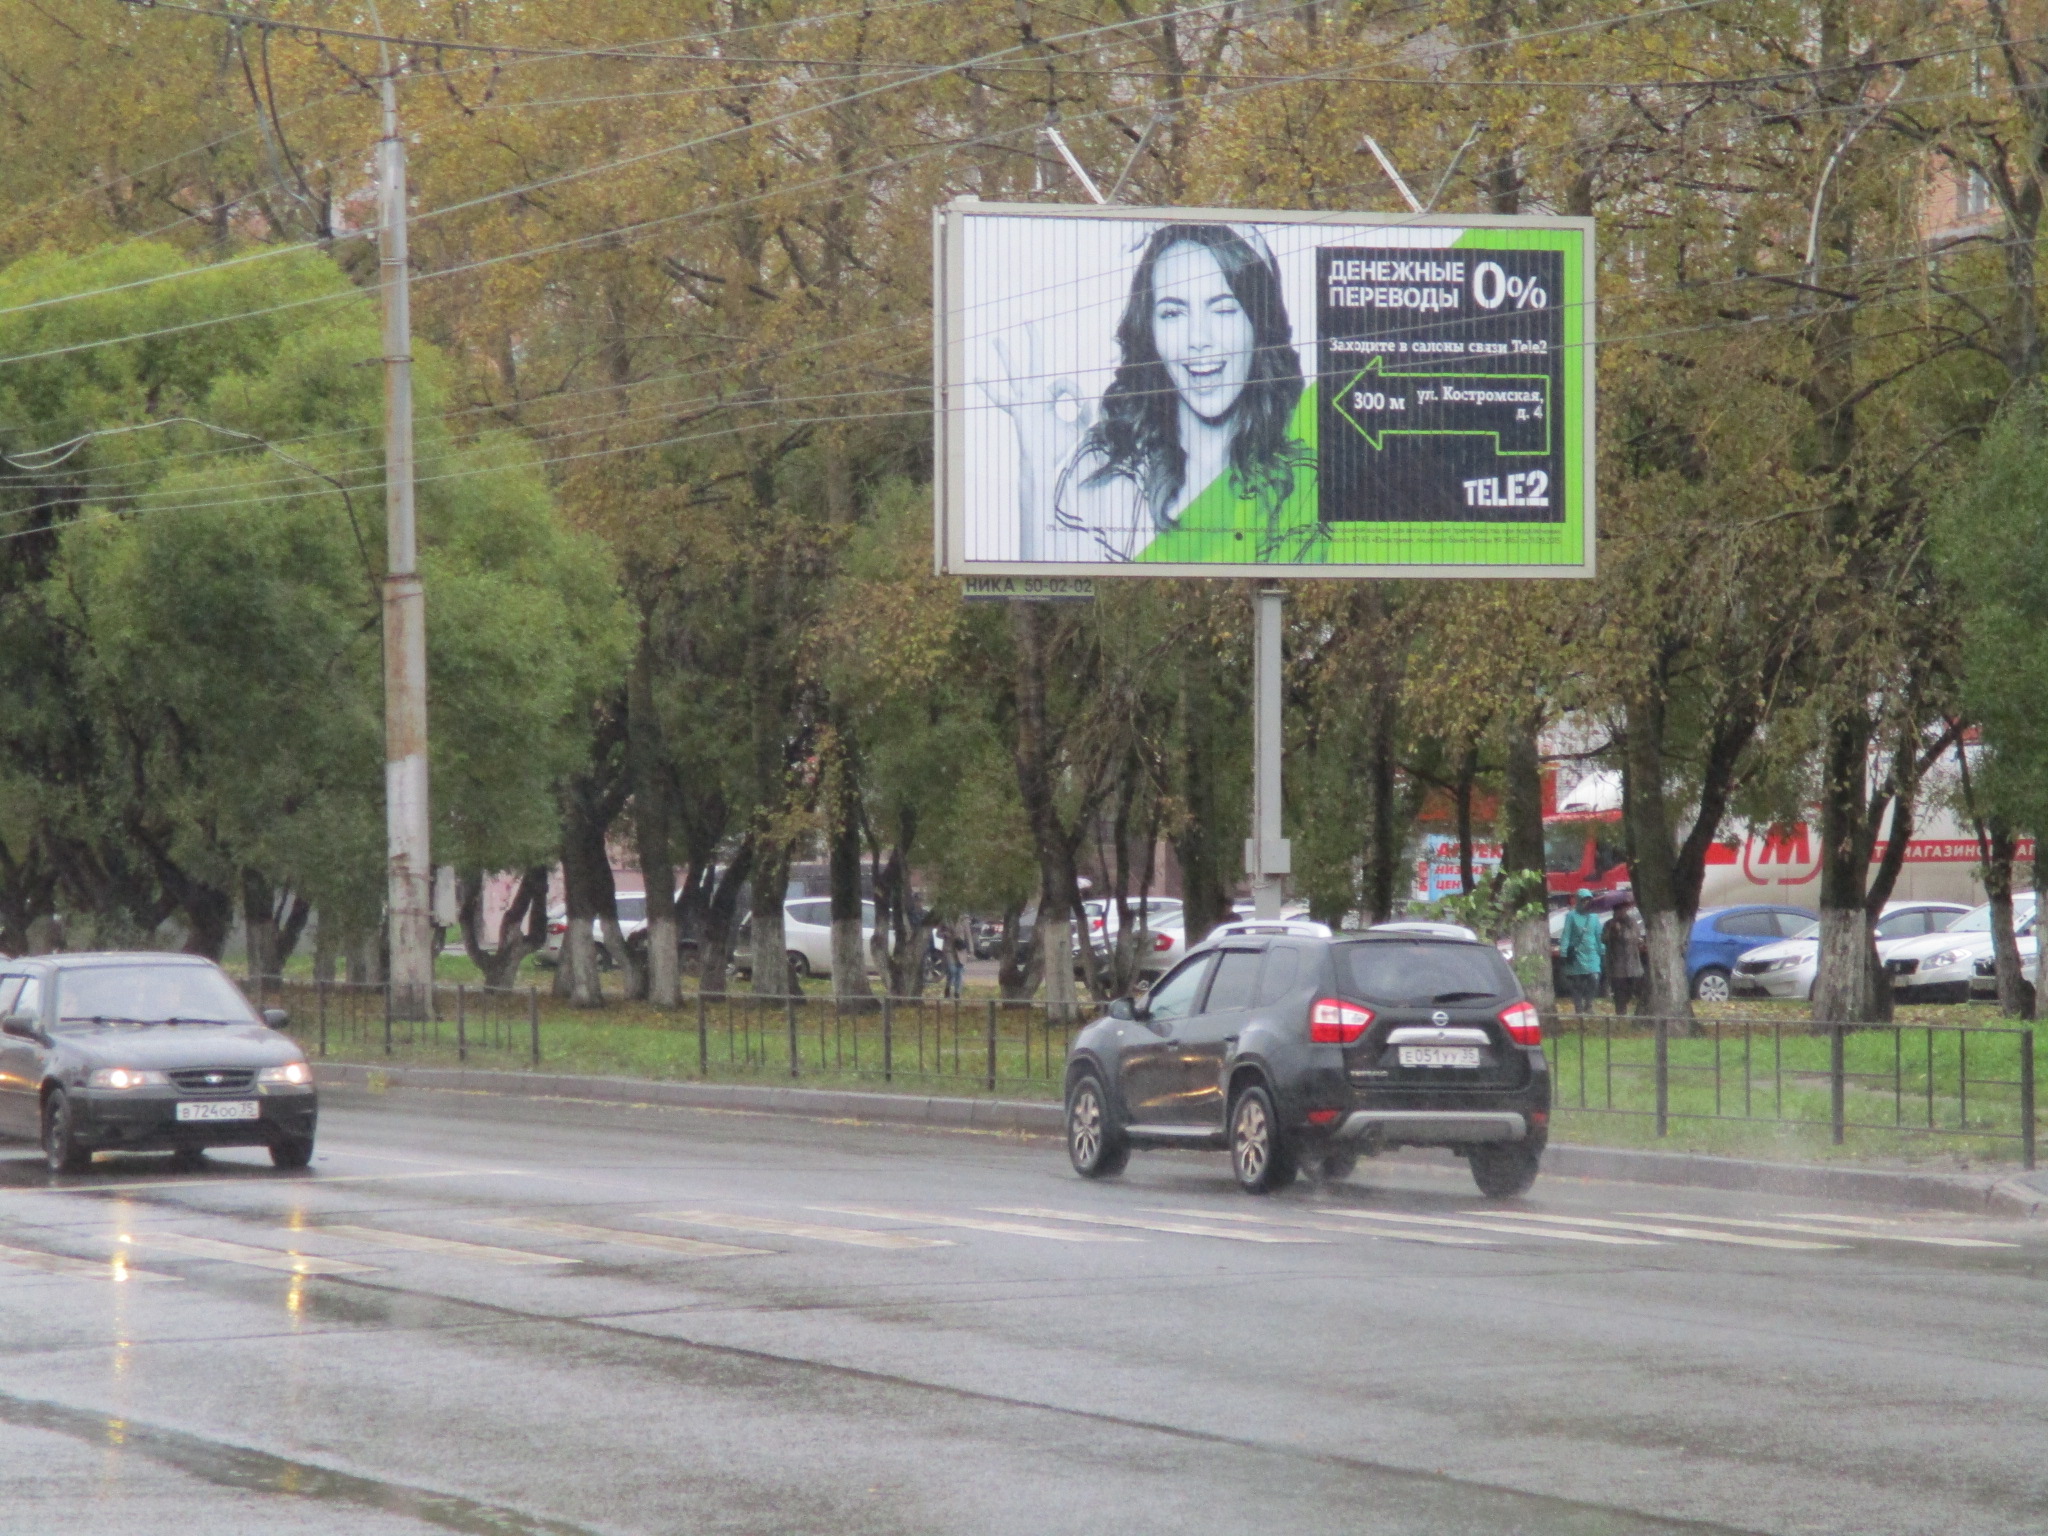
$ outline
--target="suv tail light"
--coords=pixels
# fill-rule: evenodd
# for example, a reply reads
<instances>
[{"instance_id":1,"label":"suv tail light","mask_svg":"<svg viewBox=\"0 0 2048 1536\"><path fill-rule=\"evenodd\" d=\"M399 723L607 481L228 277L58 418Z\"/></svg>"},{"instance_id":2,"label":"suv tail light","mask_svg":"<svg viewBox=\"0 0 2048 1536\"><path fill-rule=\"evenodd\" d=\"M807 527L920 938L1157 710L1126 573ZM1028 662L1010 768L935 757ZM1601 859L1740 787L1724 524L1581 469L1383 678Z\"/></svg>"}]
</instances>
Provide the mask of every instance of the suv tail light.
<instances>
[{"instance_id":1,"label":"suv tail light","mask_svg":"<svg viewBox=\"0 0 2048 1536\"><path fill-rule=\"evenodd\" d=\"M1154 936L1153 945L1154 951L1163 952L1171 949L1173 945L1173 939L1170 934L1162 932Z\"/></svg>"},{"instance_id":2,"label":"suv tail light","mask_svg":"<svg viewBox=\"0 0 2048 1536\"><path fill-rule=\"evenodd\" d=\"M1542 1041L1541 1016L1535 1007L1525 1000L1509 1005L1497 1015L1513 1043L1525 1046L1539 1046Z\"/></svg>"},{"instance_id":3,"label":"suv tail light","mask_svg":"<svg viewBox=\"0 0 2048 1536\"><path fill-rule=\"evenodd\" d=\"M1375 1016L1370 1009L1336 999L1326 998L1314 1002L1310 1012L1310 1037L1314 1043L1354 1044L1372 1023Z\"/></svg>"}]
</instances>

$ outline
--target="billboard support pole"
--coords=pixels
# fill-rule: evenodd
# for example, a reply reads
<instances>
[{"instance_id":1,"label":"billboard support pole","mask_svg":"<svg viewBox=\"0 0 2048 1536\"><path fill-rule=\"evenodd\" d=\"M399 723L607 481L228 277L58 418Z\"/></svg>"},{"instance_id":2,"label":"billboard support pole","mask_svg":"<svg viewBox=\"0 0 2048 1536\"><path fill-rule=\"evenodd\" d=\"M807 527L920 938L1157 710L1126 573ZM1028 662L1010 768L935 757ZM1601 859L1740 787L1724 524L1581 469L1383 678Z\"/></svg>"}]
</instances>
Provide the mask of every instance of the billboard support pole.
<instances>
[{"instance_id":1,"label":"billboard support pole","mask_svg":"<svg viewBox=\"0 0 2048 1536\"><path fill-rule=\"evenodd\" d=\"M1282 769L1282 632L1284 591L1272 586L1257 592L1254 680L1254 764L1251 836L1246 841L1246 863L1256 918L1264 920L1278 919L1281 910L1285 876L1291 873L1291 845L1282 836L1281 799Z\"/></svg>"}]
</instances>

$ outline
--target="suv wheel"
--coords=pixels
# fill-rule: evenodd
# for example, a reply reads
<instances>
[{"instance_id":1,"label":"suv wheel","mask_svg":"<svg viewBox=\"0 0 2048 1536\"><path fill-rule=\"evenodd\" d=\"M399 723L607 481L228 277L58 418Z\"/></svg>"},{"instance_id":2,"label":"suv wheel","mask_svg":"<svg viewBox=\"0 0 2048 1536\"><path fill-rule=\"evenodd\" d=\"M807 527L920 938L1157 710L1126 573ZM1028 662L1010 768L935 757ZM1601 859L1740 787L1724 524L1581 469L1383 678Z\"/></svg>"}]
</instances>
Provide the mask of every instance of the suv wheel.
<instances>
[{"instance_id":1,"label":"suv wheel","mask_svg":"<svg viewBox=\"0 0 2048 1536\"><path fill-rule=\"evenodd\" d=\"M1069 1092L1066 1109L1066 1136L1072 1165L1083 1178L1100 1179L1120 1174L1127 1165L1131 1147L1121 1131L1114 1125L1107 1096L1099 1078L1091 1072L1077 1077Z\"/></svg>"},{"instance_id":2,"label":"suv wheel","mask_svg":"<svg viewBox=\"0 0 2048 1536\"><path fill-rule=\"evenodd\" d=\"M1261 1085L1245 1087L1232 1107L1229 1139L1234 1171L1241 1187L1249 1193L1264 1194L1283 1188L1294 1181L1297 1171L1296 1153L1280 1124L1270 1093Z\"/></svg>"},{"instance_id":3,"label":"suv wheel","mask_svg":"<svg viewBox=\"0 0 2048 1536\"><path fill-rule=\"evenodd\" d=\"M1540 1154L1524 1146L1513 1144L1482 1144L1472 1148L1469 1157L1472 1174L1481 1193L1488 1198L1503 1199L1525 1194L1533 1185L1538 1175Z\"/></svg>"},{"instance_id":4,"label":"suv wheel","mask_svg":"<svg viewBox=\"0 0 2048 1536\"><path fill-rule=\"evenodd\" d=\"M48 1095L43 1108L43 1144L48 1167L52 1173L76 1174L88 1171L91 1165L91 1151L80 1144L76 1135L72 1109L64 1091L56 1088Z\"/></svg>"}]
</instances>

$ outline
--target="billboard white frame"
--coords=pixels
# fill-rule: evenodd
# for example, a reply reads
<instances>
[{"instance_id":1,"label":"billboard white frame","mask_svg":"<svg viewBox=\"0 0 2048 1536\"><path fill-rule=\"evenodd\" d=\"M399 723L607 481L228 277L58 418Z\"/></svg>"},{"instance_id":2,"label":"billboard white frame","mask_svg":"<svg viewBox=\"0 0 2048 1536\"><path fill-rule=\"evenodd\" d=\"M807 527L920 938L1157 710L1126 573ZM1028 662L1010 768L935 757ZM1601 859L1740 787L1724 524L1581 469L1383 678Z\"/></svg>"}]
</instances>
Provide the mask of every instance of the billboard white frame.
<instances>
[{"instance_id":1,"label":"billboard white frame","mask_svg":"<svg viewBox=\"0 0 2048 1536\"><path fill-rule=\"evenodd\" d=\"M934 212L935 567L940 573L967 576L1209 577L1286 579L1433 578L1575 578L1592 576L1595 566L1595 251L1592 219L1525 215L1421 215L1315 211L985 203L965 196ZM1567 497L1563 522L1539 525L1561 531L1551 540L1568 559L1504 563L1374 560L1292 563L1275 560L1177 562L1158 559L994 559L969 557L968 412L990 407L969 352L980 341L968 320L967 228L972 219L990 217L1047 220L1111 220L1125 223L1319 226L1356 231L1519 231L1554 232L1543 248L1561 250L1565 279L1558 297L1565 339L1560 378L1566 415L1559 444ZM1427 526L1456 531L1469 525L1436 519ZM1425 523L1382 520L1390 528L1419 529ZM1449 241L1435 240L1417 250L1449 249Z\"/></svg>"}]
</instances>

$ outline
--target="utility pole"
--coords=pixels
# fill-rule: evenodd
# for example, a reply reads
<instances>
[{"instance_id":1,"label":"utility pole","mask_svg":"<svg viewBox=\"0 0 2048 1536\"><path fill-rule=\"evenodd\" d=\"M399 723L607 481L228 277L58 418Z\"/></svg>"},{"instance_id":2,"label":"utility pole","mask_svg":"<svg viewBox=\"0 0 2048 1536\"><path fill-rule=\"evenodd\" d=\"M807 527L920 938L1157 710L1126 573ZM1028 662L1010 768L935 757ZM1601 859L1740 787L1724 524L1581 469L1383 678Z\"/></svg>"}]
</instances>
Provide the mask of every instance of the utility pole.
<instances>
[{"instance_id":1,"label":"utility pole","mask_svg":"<svg viewBox=\"0 0 2048 1536\"><path fill-rule=\"evenodd\" d=\"M1257 595L1254 683L1254 753L1252 836L1246 840L1246 868L1250 881L1255 917L1266 921L1280 917L1286 876L1291 873L1291 843L1282 836L1282 644L1284 593L1280 588L1264 588Z\"/></svg>"},{"instance_id":2,"label":"utility pole","mask_svg":"<svg viewBox=\"0 0 2048 1536\"><path fill-rule=\"evenodd\" d=\"M387 49L381 87L384 132L379 146L379 262L385 402L387 565L383 598L386 752L388 979L394 1007L413 1017L430 1011L433 971L424 594L417 572L405 152L398 115L395 72Z\"/></svg>"}]
</instances>

